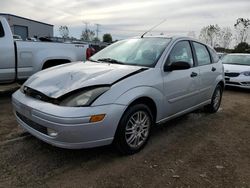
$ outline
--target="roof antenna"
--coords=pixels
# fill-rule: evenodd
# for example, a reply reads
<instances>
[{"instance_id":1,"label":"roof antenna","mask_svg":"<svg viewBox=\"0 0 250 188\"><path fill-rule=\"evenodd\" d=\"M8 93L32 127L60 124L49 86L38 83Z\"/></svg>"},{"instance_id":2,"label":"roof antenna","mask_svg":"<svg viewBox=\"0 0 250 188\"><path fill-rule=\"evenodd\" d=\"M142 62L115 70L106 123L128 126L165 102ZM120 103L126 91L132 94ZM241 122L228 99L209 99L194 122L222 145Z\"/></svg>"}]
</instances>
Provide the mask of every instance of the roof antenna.
<instances>
[{"instance_id":1,"label":"roof antenna","mask_svg":"<svg viewBox=\"0 0 250 188\"><path fill-rule=\"evenodd\" d=\"M166 22L166 19L163 20L159 23L151 28L141 35L141 38L145 37L143 36L145 35L149 32L151 31L163 23Z\"/></svg>"}]
</instances>

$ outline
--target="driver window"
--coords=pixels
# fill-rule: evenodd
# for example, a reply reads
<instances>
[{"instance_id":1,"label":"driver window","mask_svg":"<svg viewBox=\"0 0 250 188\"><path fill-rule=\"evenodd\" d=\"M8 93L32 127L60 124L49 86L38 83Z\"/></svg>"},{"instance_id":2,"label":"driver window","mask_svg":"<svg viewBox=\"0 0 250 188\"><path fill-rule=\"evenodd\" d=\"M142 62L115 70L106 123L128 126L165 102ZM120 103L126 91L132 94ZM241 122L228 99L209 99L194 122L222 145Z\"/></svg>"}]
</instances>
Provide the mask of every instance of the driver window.
<instances>
[{"instance_id":1,"label":"driver window","mask_svg":"<svg viewBox=\"0 0 250 188\"><path fill-rule=\"evenodd\" d=\"M168 56L167 64L169 65L173 63L174 62L182 61L187 62L193 67L193 58L191 49L190 45L188 41L182 41L180 42L179 42L175 45L170 53L169 58Z\"/></svg>"}]
</instances>

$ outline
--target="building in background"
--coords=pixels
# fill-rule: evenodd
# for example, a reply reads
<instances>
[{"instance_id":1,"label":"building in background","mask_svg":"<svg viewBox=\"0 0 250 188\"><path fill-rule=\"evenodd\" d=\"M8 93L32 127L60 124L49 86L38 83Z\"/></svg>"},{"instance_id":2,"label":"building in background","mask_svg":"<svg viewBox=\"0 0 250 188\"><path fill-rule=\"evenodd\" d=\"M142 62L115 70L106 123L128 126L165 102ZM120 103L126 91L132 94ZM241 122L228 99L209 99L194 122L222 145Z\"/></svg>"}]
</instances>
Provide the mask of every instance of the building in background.
<instances>
[{"instance_id":1,"label":"building in background","mask_svg":"<svg viewBox=\"0 0 250 188\"><path fill-rule=\"evenodd\" d=\"M21 36L23 40L26 40L28 38L50 37L53 37L53 25L37 21L22 17L10 14L0 13L0 16L2 16L6 18L11 28L13 34Z\"/></svg>"}]
</instances>

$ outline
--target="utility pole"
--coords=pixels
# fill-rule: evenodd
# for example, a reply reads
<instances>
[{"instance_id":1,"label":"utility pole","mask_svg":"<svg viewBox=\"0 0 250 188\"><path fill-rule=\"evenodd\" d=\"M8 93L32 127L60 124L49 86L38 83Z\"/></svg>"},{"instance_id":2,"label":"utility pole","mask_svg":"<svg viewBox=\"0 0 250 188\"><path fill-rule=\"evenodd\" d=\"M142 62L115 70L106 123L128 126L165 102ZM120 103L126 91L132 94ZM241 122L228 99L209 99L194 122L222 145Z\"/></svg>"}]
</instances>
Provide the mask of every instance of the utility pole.
<instances>
[{"instance_id":1,"label":"utility pole","mask_svg":"<svg viewBox=\"0 0 250 188\"><path fill-rule=\"evenodd\" d=\"M89 24L87 21L83 21L83 22L85 25L85 30L86 32L88 28L88 24Z\"/></svg>"},{"instance_id":2,"label":"utility pole","mask_svg":"<svg viewBox=\"0 0 250 188\"><path fill-rule=\"evenodd\" d=\"M100 31L99 29L100 25L100 24L95 24L96 26L96 33L97 39Z\"/></svg>"}]
</instances>

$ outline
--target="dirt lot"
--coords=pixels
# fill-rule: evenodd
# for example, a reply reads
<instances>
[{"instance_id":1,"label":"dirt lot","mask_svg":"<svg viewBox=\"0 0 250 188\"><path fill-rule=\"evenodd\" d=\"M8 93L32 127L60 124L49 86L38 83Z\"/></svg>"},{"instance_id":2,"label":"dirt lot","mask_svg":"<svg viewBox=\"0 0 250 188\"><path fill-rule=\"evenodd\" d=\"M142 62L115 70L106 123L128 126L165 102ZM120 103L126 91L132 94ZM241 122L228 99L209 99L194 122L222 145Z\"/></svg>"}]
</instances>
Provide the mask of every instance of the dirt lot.
<instances>
[{"instance_id":1,"label":"dirt lot","mask_svg":"<svg viewBox=\"0 0 250 188\"><path fill-rule=\"evenodd\" d=\"M250 92L239 90L228 90L224 92L223 101L220 111L215 114L206 114L201 111L195 112L167 123L167 126L158 126L154 128L152 136L148 144L142 152L132 156L121 156L111 147L105 147L87 150L68 150L56 148L44 143L29 135L23 135L16 123L12 114L10 94L0 95L0 187L90 187L250 187Z\"/></svg>"}]
</instances>

